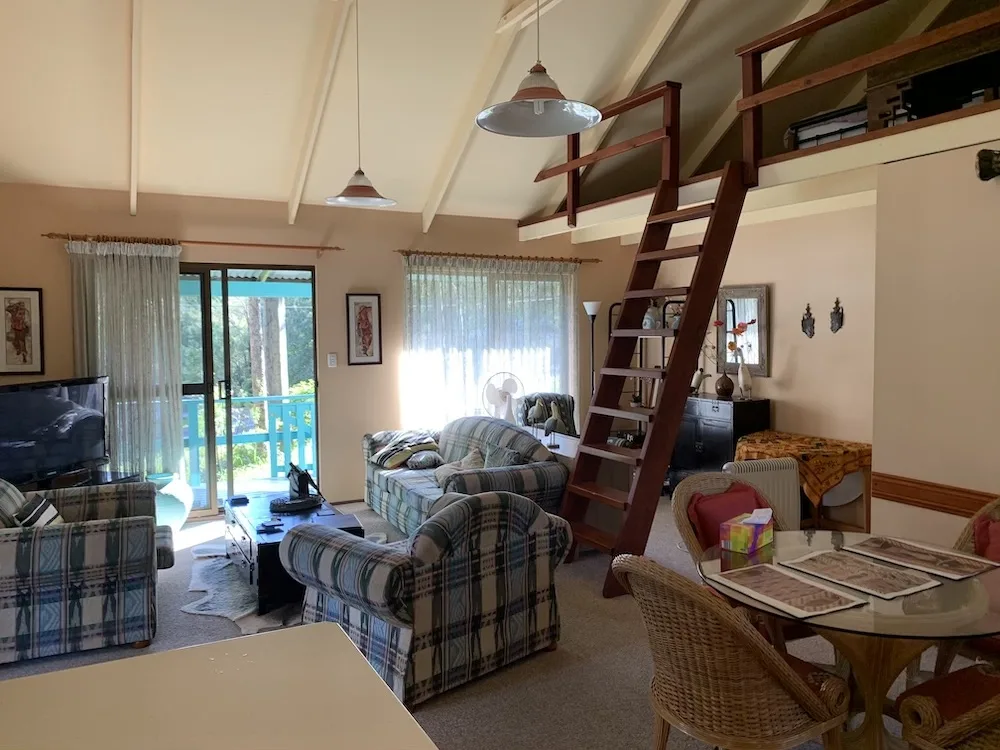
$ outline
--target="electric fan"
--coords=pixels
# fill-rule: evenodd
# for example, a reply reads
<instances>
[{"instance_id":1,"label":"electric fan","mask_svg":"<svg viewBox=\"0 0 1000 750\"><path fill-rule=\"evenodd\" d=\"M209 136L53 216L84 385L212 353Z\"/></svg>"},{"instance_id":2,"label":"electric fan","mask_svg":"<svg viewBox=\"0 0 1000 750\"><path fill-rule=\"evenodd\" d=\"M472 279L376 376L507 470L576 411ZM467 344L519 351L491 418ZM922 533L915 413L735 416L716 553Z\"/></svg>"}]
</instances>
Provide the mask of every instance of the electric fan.
<instances>
[{"instance_id":1,"label":"electric fan","mask_svg":"<svg viewBox=\"0 0 1000 750\"><path fill-rule=\"evenodd\" d=\"M509 372L502 371L493 374L487 378L482 393L482 401L486 412L496 417L513 423L515 421L513 407L515 397L524 393L523 384L517 376Z\"/></svg>"}]
</instances>

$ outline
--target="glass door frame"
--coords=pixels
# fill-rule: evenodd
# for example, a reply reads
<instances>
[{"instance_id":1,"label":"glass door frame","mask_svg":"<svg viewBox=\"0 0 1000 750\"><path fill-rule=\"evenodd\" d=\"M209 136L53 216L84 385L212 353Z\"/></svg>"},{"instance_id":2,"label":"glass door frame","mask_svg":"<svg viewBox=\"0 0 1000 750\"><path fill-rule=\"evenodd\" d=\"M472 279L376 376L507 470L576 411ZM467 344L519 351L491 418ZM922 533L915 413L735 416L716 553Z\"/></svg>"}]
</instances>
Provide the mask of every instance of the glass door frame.
<instances>
[{"instance_id":1,"label":"glass door frame","mask_svg":"<svg viewBox=\"0 0 1000 750\"><path fill-rule=\"evenodd\" d=\"M202 340L202 383L182 385L182 395L202 396L205 400L206 484L209 508L191 511L191 517L215 516L222 511L222 498L218 498L217 459L215 404L221 400L225 402L226 450L228 456L226 477L227 497L234 493L232 423L232 372L229 312L229 270L256 270L301 271L310 273L312 315L313 369L315 412L313 434L313 450L317 476L319 472L320 440L320 397L318 383L318 326L316 310L316 266L309 265L196 262L181 262L180 276L199 276L201 280ZM215 381L211 273L218 270L220 277L223 338L223 379Z\"/></svg>"}]
</instances>

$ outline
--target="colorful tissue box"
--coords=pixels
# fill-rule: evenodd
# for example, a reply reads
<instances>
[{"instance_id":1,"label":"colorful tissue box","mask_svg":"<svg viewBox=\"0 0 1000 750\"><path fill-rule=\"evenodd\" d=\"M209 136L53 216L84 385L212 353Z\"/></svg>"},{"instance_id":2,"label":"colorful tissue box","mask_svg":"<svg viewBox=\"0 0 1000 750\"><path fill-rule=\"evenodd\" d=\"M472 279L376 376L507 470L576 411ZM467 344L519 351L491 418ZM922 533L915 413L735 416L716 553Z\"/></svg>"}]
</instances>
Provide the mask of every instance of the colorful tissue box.
<instances>
[{"instance_id":1,"label":"colorful tissue box","mask_svg":"<svg viewBox=\"0 0 1000 750\"><path fill-rule=\"evenodd\" d=\"M746 519L750 517L750 513L745 513L721 524L720 529L720 542L722 549L743 554L751 554L773 543L774 526L772 520L765 524L753 524L745 523Z\"/></svg>"}]
</instances>

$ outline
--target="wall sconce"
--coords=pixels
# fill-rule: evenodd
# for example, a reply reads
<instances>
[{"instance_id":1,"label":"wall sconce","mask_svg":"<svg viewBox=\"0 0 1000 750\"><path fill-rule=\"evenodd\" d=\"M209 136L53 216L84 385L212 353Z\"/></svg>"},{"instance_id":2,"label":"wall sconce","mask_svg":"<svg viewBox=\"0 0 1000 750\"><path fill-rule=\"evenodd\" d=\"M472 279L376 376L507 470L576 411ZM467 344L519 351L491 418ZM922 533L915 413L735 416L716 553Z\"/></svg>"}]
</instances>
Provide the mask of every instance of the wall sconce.
<instances>
[{"instance_id":1,"label":"wall sconce","mask_svg":"<svg viewBox=\"0 0 1000 750\"><path fill-rule=\"evenodd\" d=\"M976 173L980 180L984 181L988 181L1000 176L1000 151L983 149L977 153L976 166Z\"/></svg>"}]
</instances>

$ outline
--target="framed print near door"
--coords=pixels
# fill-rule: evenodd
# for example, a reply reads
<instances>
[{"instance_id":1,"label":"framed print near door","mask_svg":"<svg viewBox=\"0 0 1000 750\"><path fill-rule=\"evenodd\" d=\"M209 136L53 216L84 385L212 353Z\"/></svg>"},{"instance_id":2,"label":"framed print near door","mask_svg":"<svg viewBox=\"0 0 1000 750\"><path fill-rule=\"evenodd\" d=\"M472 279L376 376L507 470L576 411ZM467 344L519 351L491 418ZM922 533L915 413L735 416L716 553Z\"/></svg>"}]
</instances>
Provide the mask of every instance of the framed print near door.
<instances>
[{"instance_id":1,"label":"framed print near door","mask_svg":"<svg viewBox=\"0 0 1000 750\"><path fill-rule=\"evenodd\" d=\"M42 302L42 288L22 288L0 287L0 309L3 313L3 338L0 353L0 375L16 375L44 374L44 364Z\"/></svg>"},{"instance_id":2,"label":"framed print near door","mask_svg":"<svg viewBox=\"0 0 1000 750\"><path fill-rule=\"evenodd\" d=\"M347 323L348 365L371 365L382 364L380 294L347 294Z\"/></svg>"}]
</instances>

